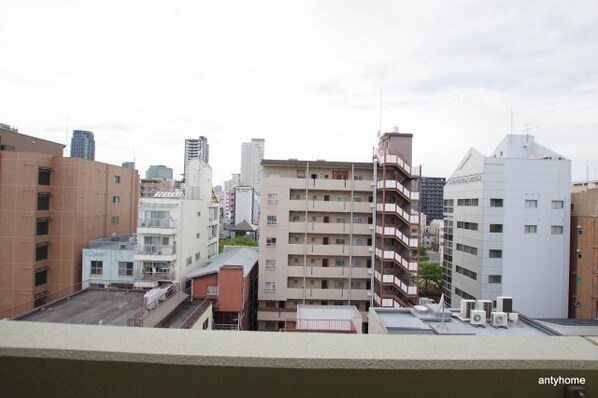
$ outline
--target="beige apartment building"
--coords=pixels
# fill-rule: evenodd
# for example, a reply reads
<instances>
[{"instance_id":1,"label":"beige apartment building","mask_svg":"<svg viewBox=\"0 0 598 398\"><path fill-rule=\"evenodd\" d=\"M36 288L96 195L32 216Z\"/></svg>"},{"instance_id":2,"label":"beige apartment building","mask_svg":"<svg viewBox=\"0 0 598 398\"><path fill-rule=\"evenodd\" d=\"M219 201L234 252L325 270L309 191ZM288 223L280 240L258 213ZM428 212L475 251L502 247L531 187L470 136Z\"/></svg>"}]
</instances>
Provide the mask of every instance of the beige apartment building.
<instances>
[{"instance_id":1,"label":"beige apartment building","mask_svg":"<svg viewBox=\"0 0 598 398\"><path fill-rule=\"evenodd\" d=\"M417 291L412 276L417 274L417 261L412 259L412 250L416 249L418 229L417 207L412 204L417 195L410 192L413 176L411 172L411 134L386 133L380 140L375 163L284 160L262 160L262 168L260 229L259 300L258 321L260 330L282 330L286 321L296 321L297 305L355 305L366 322L369 306L407 306L416 301Z\"/></svg>"},{"instance_id":2,"label":"beige apartment building","mask_svg":"<svg viewBox=\"0 0 598 398\"><path fill-rule=\"evenodd\" d=\"M64 145L21 134L12 129L0 125L0 318L15 316L80 289L82 266L82 249L92 240L116 234L127 234L135 231L137 220L137 206L139 194L139 177L136 170L83 159L62 157Z\"/></svg>"},{"instance_id":3,"label":"beige apartment building","mask_svg":"<svg viewBox=\"0 0 598 398\"><path fill-rule=\"evenodd\" d=\"M585 191L572 192L571 197L571 243L570 258L569 317L580 319L598 319L598 189L590 189Z\"/></svg>"}]
</instances>

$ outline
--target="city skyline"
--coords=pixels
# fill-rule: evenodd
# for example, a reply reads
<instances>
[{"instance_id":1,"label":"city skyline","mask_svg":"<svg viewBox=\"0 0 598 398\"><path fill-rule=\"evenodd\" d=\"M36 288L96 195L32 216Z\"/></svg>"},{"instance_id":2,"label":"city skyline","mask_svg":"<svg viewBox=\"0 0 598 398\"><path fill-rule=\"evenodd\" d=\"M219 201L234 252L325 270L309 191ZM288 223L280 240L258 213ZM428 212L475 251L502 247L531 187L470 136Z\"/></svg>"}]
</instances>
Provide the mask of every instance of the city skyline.
<instances>
[{"instance_id":1,"label":"city skyline","mask_svg":"<svg viewBox=\"0 0 598 398\"><path fill-rule=\"evenodd\" d=\"M391 131L398 124L400 132L414 134L414 164L421 164L425 176L448 177L470 146L488 155L496 142L508 132L526 133L525 123L531 123L529 130L539 141L572 160L572 180L598 177L598 162L590 144L598 126L595 116L598 107L596 66L598 59L598 4L580 1L574 8L558 2L454 2L420 6L399 2L276 2L204 4L143 2L83 4L64 2L59 5L30 1L0 5L6 24L0 32L0 50L10 62L0 64L0 85L11 94L0 99L0 122L18 126L21 133L69 145L73 129L94 130L99 161L118 165L134 158L139 171L155 163L172 165L176 177L183 173L181 151L185 138L208 137L215 184L221 184L240 168L240 144L254 137L263 137L269 144L264 158L342 161L370 161L378 130Z\"/></svg>"}]
</instances>

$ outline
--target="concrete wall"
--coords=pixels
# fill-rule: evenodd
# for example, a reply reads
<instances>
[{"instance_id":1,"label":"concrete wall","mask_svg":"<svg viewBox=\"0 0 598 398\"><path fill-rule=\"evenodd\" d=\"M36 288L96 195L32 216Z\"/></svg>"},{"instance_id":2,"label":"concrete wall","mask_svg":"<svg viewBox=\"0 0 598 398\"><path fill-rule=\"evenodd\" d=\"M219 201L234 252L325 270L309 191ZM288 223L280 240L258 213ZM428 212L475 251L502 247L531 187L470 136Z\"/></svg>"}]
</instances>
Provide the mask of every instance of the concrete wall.
<instances>
[{"instance_id":1,"label":"concrete wall","mask_svg":"<svg viewBox=\"0 0 598 398\"><path fill-rule=\"evenodd\" d=\"M539 377L584 377L586 396L598 395L598 340L594 338L570 337L521 337L334 335L311 333L268 333L153 329L0 321L0 396L79 396L83 393L86 397L169 396L189 396L190 392L201 392L201 396L322 396L361 397L377 395L420 397L487 397L522 396L552 398L565 396L565 385L539 385ZM148 344L151 340L160 344Z\"/></svg>"}]
</instances>

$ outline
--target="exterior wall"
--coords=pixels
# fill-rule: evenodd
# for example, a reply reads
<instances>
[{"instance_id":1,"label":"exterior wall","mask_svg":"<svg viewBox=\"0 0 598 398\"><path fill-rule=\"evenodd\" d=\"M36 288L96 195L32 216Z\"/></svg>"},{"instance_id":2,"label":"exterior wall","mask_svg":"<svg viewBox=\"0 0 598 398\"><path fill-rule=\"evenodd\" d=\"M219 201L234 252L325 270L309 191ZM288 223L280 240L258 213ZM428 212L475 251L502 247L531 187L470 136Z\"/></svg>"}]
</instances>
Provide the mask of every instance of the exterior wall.
<instances>
[{"instance_id":1,"label":"exterior wall","mask_svg":"<svg viewBox=\"0 0 598 398\"><path fill-rule=\"evenodd\" d=\"M198 277L192 279L192 295L193 299L207 299L205 298L215 299L218 297L212 294L208 294L208 286L219 286L218 274L210 274Z\"/></svg>"},{"instance_id":2,"label":"exterior wall","mask_svg":"<svg viewBox=\"0 0 598 398\"><path fill-rule=\"evenodd\" d=\"M0 151L7 151L28 152L44 154L54 157L62 157L65 145L19 133L17 131L2 125L0 128Z\"/></svg>"},{"instance_id":3,"label":"exterior wall","mask_svg":"<svg viewBox=\"0 0 598 398\"><path fill-rule=\"evenodd\" d=\"M291 312L300 304L356 305L364 318L369 304L371 247L373 208L372 165L365 163L286 161L276 161L264 160L261 196L259 283L259 305L258 317L261 329L278 329L284 320L294 316ZM277 241L274 246L268 244L274 237Z\"/></svg>"},{"instance_id":4,"label":"exterior wall","mask_svg":"<svg viewBox=\"0 0 598 398\"><path fill-rule=\"evenodd\" d=\"M120 275L119 268L120 263L129 263L134 264L135 246L126 242L122 242L104 247L83 249L83 269L82 274L83 288L89 287L89 283L102 284L106 285L114 283L133 284L135 276L133 267L130 274L125 271L123 275ZM91 274L91 261L102 261L102 275Z\"/></svg>"},{"instance_id":5,"label":"exterior wall","mask_svg":"<svg viewBox=\"0 0 598 398\"><path fill-rule=\"evenodd\" d=\"M553 153L541 147L534 148L533 139L528 146L530 151L537 150L538 154L522 156L519 146L520 137L512 136L514 150L503 142L493 157L485 157L475 150L470 150L463 161L447 182L444 197L452 210L446 213L445 232L451 238L446 243L445 261L444 265L445 293L449 295L451 305L458 306L461 298L470 298L492 300L501 295L514 297L514 309L531 317L562 318L567 316L567 305L569 248L570 208L569 190L570 180L570 161L559 158L543 159L541 153L552 157ZM458 205L460 200L473 199L478 201L478 205ZM491 199L502 199L503 207L491 206ZM537 207L526 207L526 200L537 200ZM562 227L562 234L556 234L551 231L553 226ZM562 201L562 208L552 208L552 201ZM490 231L491 225L499 225L503 232ZM472 229L458 223L476 224L477 229ZM536 232L526 231L526 226L535 227ZM494 256L496 250L501 251L500 259ZM477 252L473 254L469 248L474 248ZM464 245L460 251L457 245Z\"/></svg>"},{"instance_id":6,"label":"exterior wall","mask_svg":"<svg viewBox=\"0 0 598 398\"><path fill-rule=\"evenodd\" d=\"M571 197L572 203L571 232L570 269L569 317L581 319L598 319L598 197L598 190L590 190L586 192L573 193Z\"/></svg>"},{"instance_id":7,"label":"exterior wall","mask_svg":"<svg viewBox=\"0 0 598 398\"><path fill-rule=\"evenodd\" d=\"M218 299L218 310L224 312L240 312L243 307L243 299L242 295L243 289L243 268L241 267L224 266L220 270L218 277L219 294Z\"/></svg>"},{"instance_id":8,"label":"exterior wall","mask_svg":"<svg viewBox=\"0 0 598 398\"><path fill-rule=\"evenodd\" d=\"M0 240L0 257L2 277L0 296L0 316L16 315L32 308L34 297L38 296L37 304L59 298L79 288L82 280L82 251L89 241L114 234L121 235L133 232L137 215L137 199L139 192L139 179L136 171L102 163L74 158L61 158L27 152L12 152L0 151L0 158ZM38 172L40 167L51 169L49 185L38 185ZM49 193L49 210L37 210L38 193ZM35 270L47 269L47 282L35 287L34 282ZM35 261L36 245L47 245L48 249L47 259ZM37 235L36 227L37 219L48 219L48 234ZM114 183L114 176L120 176L120 183ZM113 203L113 197L118 197L117 203Z\"/></svg>"},{"instance_id":9,"label":"exterior wall","mask_svg":"<svg viewBox=\"0 0 598 398\"><path fill-rule=\"evenodd\" d=\"M214 321L213 320L213 306L211 303L210 305L197 321L191 328L191 329L202 330L212 330Z\"/></svg>"},{"instance_id":10,"label":"exterior wall","mask_svg":"<svg viewBox=\"0 0 598 398\"><path fill-rule=\"evenodd\" d=\"M250 187L240 186L234 188L235 192L234 194L235 198L234 214L234 218L233 222L235 226L236 225L244 221L248 221L251 225L254 221L254 189Z\"/></svg>"}]
</instances>

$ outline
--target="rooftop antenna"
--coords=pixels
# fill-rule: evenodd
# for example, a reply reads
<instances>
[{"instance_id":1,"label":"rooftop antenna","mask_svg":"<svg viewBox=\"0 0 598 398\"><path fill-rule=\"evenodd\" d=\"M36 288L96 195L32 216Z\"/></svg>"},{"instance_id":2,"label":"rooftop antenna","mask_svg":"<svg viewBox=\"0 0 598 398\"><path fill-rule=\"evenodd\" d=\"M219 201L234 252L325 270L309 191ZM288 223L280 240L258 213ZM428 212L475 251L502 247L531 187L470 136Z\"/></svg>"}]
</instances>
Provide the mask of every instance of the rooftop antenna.
<instances>
[{"instance_id":1,"label":"rooftop antenna","mask_svg":"<svg viewBox=\"0 0 598 398\"><path fill-rule=\"evenodd\" d=\"M379 97L379 128L377 136L378 138L381 136L382 116L382 91L380 88Z\"/></svg>"}]
</instances>

